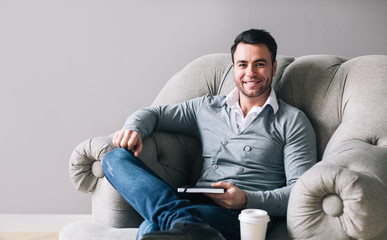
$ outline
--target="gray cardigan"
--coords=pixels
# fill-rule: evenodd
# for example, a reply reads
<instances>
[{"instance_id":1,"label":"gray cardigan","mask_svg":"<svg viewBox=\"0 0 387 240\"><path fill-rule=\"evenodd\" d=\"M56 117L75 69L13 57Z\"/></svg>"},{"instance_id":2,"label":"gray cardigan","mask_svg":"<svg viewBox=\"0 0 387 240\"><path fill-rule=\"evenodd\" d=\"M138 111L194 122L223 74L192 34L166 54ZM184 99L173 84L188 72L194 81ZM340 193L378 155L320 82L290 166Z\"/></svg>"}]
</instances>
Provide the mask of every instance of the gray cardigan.
<instances>
[{"instance_id":1,"label":"gray cardigan","mask_svg":"<svg viewBox=\"0 0 387 240\"><path fill-rule=\"evenodd\" d=\"M299 177L317 161L316 152L316 144L314 131L307 117L299 110L278 99L279 109L274 115L271 105L266 106L254 121L243 131L239 133L231 113L231 108L224 102L225 96L213 96L207 95L180 104L146 108L137 111L129 117L123 128L138 131L143 139L154 131L170 131L188 134L196 137L201 140L203 151L203 164L201 176L197 185L208 185L213 182L222 181L231 182L246 192L248 197L247 208L258 208L266 210L271 216L281 216L286 214L291 187Z\"/></svg>"}]
</instances>

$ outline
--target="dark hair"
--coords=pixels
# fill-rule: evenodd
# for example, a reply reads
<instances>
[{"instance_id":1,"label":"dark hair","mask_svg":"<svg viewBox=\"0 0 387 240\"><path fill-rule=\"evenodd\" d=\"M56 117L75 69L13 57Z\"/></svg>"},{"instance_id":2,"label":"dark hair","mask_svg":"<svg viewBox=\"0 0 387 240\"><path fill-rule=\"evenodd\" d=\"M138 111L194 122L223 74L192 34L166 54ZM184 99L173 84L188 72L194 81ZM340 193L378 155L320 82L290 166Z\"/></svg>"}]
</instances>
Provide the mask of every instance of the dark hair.
<instances>
[{"instance_id":1,"label":"dark hair","mask_svg":"<svg viewBox=\"0 0 387 240\"><path fill-rule=\"evenodd\" d=\"M234 54L239 43L251 44L255 44L260 43L266 44L271 53L272 61L273 64L276 59L277 51L277 44L275 40L270 34L270 33L264 30L256 29L251 29L241 33L235 38L233 46L231 48L231 52L232 62L234 62Z\"/></svg>"}]
</instances>

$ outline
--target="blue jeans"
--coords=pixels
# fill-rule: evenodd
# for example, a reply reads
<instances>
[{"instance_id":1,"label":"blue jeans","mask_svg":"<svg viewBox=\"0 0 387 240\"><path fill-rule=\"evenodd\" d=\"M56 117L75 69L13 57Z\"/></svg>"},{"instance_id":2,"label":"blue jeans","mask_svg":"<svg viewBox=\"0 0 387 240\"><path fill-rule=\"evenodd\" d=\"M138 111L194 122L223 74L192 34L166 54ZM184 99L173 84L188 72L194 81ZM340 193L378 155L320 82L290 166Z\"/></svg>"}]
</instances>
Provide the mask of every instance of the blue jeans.
<instances>
[{"instance_id":1,"label":"blue jeans","mask_svg":"<svg viewBox=\"0 0 387 240\"><path fill-rule=\"evenodd\" d=\"M205 223L218 230L227 239L240 239L240 232L238 216L240 212L239 210L231 210L223 208L217 205L203 195L178 194L175 189L170 186L159 177L139 159L126 149L118 148L106 154L102 162L103 171L107 179L112 185L123 197L145 220L139 229L138 237L148 232L160 230L168 230L176 223L182 221L196 223Z\"/></svg>"}]
</instances>

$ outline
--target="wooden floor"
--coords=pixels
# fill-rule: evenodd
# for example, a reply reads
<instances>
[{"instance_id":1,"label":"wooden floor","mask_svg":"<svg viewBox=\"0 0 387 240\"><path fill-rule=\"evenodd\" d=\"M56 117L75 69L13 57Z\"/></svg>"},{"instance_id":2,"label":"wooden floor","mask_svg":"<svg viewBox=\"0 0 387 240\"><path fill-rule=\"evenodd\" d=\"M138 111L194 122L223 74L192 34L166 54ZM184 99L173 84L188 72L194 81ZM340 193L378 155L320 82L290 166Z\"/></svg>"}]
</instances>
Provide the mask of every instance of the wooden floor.
<instances>
[{"instance_id":1,"label":"wooden floor","mask_svg":"<svg viewBox=\"0 0 387 240\"><path fill-rule=\"evenodd\" d=\"M58 240L59 238L59 234L57 233L40 233L32 232L30 233L26 232L20 233L4 232L0 232L0 240Z\"/></svg>"},{"instance_id":2,"label":"wooden floor","mask_svg":"<svg viewBox=\"0 0 387 240\"><path fill-rule=\"evenodd\" d=\"M0 240L59 240L59 233L62 228L68 224L73 222L80 221L91 221L92 219L91 215L74 215L70 214L66 215L46 214L0 214Z\"/></svg>"}]
</instances>

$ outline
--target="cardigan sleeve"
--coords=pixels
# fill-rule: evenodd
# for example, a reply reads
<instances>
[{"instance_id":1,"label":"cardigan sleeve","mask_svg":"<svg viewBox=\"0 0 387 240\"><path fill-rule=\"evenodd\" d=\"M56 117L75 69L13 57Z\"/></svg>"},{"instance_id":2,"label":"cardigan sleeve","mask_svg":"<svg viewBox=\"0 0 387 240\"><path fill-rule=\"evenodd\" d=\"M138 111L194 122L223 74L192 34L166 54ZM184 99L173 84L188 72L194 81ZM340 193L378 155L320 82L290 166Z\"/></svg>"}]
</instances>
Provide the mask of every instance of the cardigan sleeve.
<instances>
[{"instance_id":1,"label":"cardigan sleeve","mask_svg":"<svg viewBox=\"0 0 387 240\"><path fill-rule=\"evenodd\" d=\"M196 113L205 100L206 96L194 99L178 104L153 107L150 107L138 110L128 117L122 129L130 129L136 131L141 135L142 139L146 137L154 131L167 131L188 134L188 135L197 136L197 132Z\"/></svg>"},{"instance_id":2,"label":"cardigan sleeve","mask_svg":"<svg viewBox=\"0 0 387 240\"><path fill-rule=\"evenodd\" d=\"M285 144L283 149L284 165L286 180L286 184L284 187L272 190L264 191L246 191L248 199L247 208L258 208L266 210L270 216L282 216L286 215L289 197L292 188L294 184L301 175L316 163L317 159L316 140L315 134L311 124L303 112L299 111L294 118L287 120L283 127L284 133Z\"/></svg>"}]
</instances>

